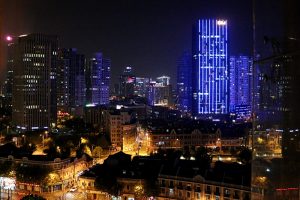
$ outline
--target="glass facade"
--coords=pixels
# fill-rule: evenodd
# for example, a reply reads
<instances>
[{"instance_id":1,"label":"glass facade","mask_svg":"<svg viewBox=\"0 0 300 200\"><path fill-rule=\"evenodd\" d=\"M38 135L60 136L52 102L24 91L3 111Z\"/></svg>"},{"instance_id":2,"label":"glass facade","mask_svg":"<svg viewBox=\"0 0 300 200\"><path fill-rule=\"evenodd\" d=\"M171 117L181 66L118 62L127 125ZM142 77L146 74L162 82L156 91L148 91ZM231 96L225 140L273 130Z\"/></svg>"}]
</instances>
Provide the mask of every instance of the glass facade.
<instances>
[{"instance_id":1,"label":"glass facade","mask_svg":"<svg viewBox=\"0 0 300 200\"><path fill-rule=\"evenodd\" d=\"M109 103L109 93L110 73L111 61L108 59L104 58L102 53L95 53L93 58L90 59L89 67L87 70L88 76L89 76L87 84L88 85L87 92L87 98L88 103L91 103L97 105L105 105Z\"/></svg>"},{"instance_id":2,"label":"glass facade","mask_svg":"<svg viewBox=\"0 0 300 200\"><path fill-rule=\"evenodd\" d=\"M177 61L177 93L178 97L177 106L181 111L186 112L190 112L191 110L191 101L192 81L191 83L192 75L192 57L189 52L184 52L184 53L181 58Z\"/></svg>"},{"instance_id":3,"label":"glass facade","mask_svg":"<svg viewBox=\"0 0 300 200\"><path fill-rule=\"evenodd\" d=\"M210 114L226 114L228 111L228 103L229 99L228 88L228 45L227 24L227 20L209 19L200 19L197 24L194 30L193 53L193 70L194 74L193 89L193 115Z\"/></svg>"},{"instance_id":4,"label":"glass facade","mask_svg":"<svg viewBox=\"0 0 300 200\"><path fill-rule=\"evenodd\" d=\"M240 106L244 105L250 106L251 104L251 73L252 59L247 56L230 56L230 111L231 111L235 112L236 108L236 106L240 107Z\"/></svg>"}]
</instances>

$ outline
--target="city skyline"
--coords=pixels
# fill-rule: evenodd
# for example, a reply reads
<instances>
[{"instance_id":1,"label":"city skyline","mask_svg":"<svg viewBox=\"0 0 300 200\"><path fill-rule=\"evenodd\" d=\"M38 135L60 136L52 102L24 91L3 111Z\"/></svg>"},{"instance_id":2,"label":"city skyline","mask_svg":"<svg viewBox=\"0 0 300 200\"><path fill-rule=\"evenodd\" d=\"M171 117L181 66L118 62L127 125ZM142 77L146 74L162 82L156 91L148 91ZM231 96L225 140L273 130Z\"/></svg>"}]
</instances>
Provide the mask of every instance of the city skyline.
<instances>
[{"instance_id":1,"label":"city skyline","mask_svg":"<svg viewBox=\"0 0 300 200\"><path fill-rule=\"evenodd\" d=\"M102 200L117 200L214 199L218 200L299 199L300 135L299 118L300 86L300 33L298 25L300 1L264 0L226 0L93 0L79 1L63 0L0 0L0 197L9 199L50 199L81 200L85 199Z\"/></svg>"},{"instance_id":2,"label":"city skyline","mask_svg":"<svg viewBox=\"0 0 300 200\"><path fill-rule=\"evenodd\" d=\"M75 2L70 5L64 2L59 2L58 6L56 6L57 1L41 3L35 0L31 0L26 3L21 2L9 1L4 2L7 8L2 14L4 19L3 24L5 25L1 35L18 35L26 33L40 32L48 34L57 34L60 38L60 46L67 48L77 48L79 53L83 54L87 57L92 56L92 53L100 50L112 59L112 81L117 82L119 73L123 67L129 65L135 68L137 73L143 76L157 77L163 74L176 77L176 64L177 58L181 55L184 50L191 52L191 42L192 32L189 27L198 19L205 16L216 17L227 17L231 22L234 32L229 36L243 42L234 44L231 53L250 53L251 27L241 25L244 23L251 22L251 2L243 3L231 1L226 3L221 1L216 1L212 4L204 1L192 1L188 2L172 1L161 2L155 1L144 1L137 4L133 1L121 1L115 4L107 1L99 2L93 1L89 1L85 4ZM172 77L171 81L174 86L175 79ZM46 15L40 15L45 9ZM237 34L242 31L246 34ZM19 14L13 14L20 10ZM91 16L86 12L92 12ZM218 7L212 5L219 5Z\"/></svg>"}]
</instances>

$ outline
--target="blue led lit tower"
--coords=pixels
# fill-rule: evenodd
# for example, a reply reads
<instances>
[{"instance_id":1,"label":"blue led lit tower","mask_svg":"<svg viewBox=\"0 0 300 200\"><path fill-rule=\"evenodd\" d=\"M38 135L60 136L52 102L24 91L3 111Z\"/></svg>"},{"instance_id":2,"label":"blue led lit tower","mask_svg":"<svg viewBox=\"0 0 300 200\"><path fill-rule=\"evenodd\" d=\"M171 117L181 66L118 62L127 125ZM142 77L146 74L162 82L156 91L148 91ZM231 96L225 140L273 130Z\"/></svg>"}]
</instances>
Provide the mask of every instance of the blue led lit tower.
<instances>
[{"instance_id":1,"label":"blue led lit tower","mask_svg":"<svg viewBox=\"0 0 300 200\"><path fill-rule=\"evenodd\" d=\"M230 109L235 110L233 109L237 106L244 105L251 105L251 76L252 59L247 56L230 56Z\"/></svg>"},{"instance_id":2,"label":"blue led lit tower","mask_svg":"<svg viewBox=\"0 0 300 200\"><path fill-rule=\"evenodd\" d=\"M94 54L94 55L90 60L89 65L86 71L88 77L87 80L87 102L92 104L99 105L104 105L109 104L109 93L110 73L111 61L108 59L104 58L102 53L100 52Z\"/></svg>"},{"instance_id":3,"label":"blue led lit tower","mask_svg":"<svg viewBox=\"0 0 300 200\"><path fill-rule=\"evenodd\" d=\"M227 20L211 19L200 19L194 28L193 35L193 69L192 82L193 88L192 107L193 115L198 116L196 115L226 114L228 111L229 94L228 83L228 45L227 24Z\"/></svg>"}]
</instances>

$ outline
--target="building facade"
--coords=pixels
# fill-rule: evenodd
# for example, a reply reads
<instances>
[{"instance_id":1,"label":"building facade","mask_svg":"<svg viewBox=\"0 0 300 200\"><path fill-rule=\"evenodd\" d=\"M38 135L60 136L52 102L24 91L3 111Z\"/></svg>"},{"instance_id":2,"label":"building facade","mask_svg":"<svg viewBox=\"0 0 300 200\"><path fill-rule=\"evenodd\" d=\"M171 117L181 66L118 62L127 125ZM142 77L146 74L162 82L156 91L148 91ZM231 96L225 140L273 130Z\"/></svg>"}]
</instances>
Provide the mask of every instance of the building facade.
<instances>
[{"instance_id":1,"label":"building facade","mask_svg":"<svg viewBox=\"0 0 300 200\"><path fill-rule=\"evenodd\" d=\"M85 56L81 54L78 54L77 49L72 48L70 49L59 49L58 54L57 77L57 95L58 103L57 101L58 108L64 108L66 109L72 107L81 106L85 104L85 87L86 89L85 82Z\"/></svg>"},{"instance_id":2,"label":"building facade","mask_svg":"<svg viewBox=\"0 0 300 200\"><path fill-rule=\"evenodd\" d=\"M161 76L156 78L157 81L155 82L162 84L163 86L167 86L170 85L170 77L168 76Z\"/></svg>"},{"instance_id":3,"label":"building facade","mask_svg":"<svg viewBox=\"0 0 300 200\"><path fill-rule=\"evenodd\" d=\"M126 125L130 124L132 117L130 113L126 111L114 110L107 110L105 111L104 112L104 123L105 129L108 134L112 145L121 149L123 146L123 126Z\"/></svg>"},{"instance_id":4,"label":"building facade","mask_svg":"<svg viewBox=\"0 0 300 200\"><path fill-rule=\"evenodd\" d=\"M251 105L251 88L252 68L252 60L250 57L246 56L231 56L230 59L230 111L235 111L235 107L237 106L246 105Z\"/></svg>"},{"instance_id":5,"label":"building facade","mask_svg":"<svg viewBox=\"0 0 300 200\"><path fill-rule=\"evenodd\" d=\"M102 53L95 53L93 57L93 58L90 59L89 65L87 71L87 102L91 104L100 105L105 105L109 103L109 95L110 73L111 63L110 59L104 58Z\"/></svg>"},{"instance_id":6,"label":"building facade","mask_svg":"<svg viewBox=\"0 0 300 200\"><path fill-rule=\"evenodd\" d=\"M20 36L15 46L14 55L14 63L12 101L12 107L13 109L12 114L13 122L18 129L25 130L44 129L48 129L56 123L57 108L56 93L56 74L58 37L54 36L39 34L29 34L31 35Z\"/></svg>"},{"instance_id":7,"label":"building facade","mask_svg":"<svg viewBox=\"0 0 300 200\"><path fill-rule=\"evenodd\" d=\"M132 67L128 66L127 65L124 70L121 76L120 74L119 85L119 95L123 96L124 97L132 97L134 95L134 91L136 79L136 77L133 73L133 71Z\"/></svg>"},{"instance_id":8,"label":"building facade","mask_svg":"<svg viewBox=\"0 0 300 200\"><path fill-rule=\"evenodd\" d=\"M177 61L177 94L178 96L177 105L180 110L184 112L189 112L191 111L192 91L192 55L186 52L185 51L181 58Z\"/></svg>"},{"instance_id":9,"label":"building facade","mask_svg":"<svg viewBox=\"0 0 300 200\"><path fill-rule=\"evenodd\" d=\"M172 89L171 85L164 85L164 83L150 82L147 92L147 95L148 105L155 106L170 106L172 103Z\"/></svg>"},{"instance_id":10,"label":"building facade","mask_svg":"<svg viewBox=\"0 0 300 200\"><path fill-rule=\"evenodd\" d=\"M166 175L160 174L158 178L159 185L160 191L159 195L157 199L160 200L168 200L172 199L173 200L194 199L201 200L203 199L208 200L212 199L217 200L250 200L250 191L251 193L250 187L239 185L229 184L218 182L206 180L200 175L190 178L175 176Z\"/></svg>"},{"instance_id":11,"label":"building facade","mask_svg":"<svg viewBox=\"0 0 300 200\"><path fill-rule=\"evenodd\" d=\"M228 45L227 24L227 20L211 19L200 19L196 24L193 33L193 83L193 114L195 115L226 114L228 111L229 96L228 63Z\"/></svg>"},{"instance_id":12,"label":"building facade","mask_svg":"<svg viewBox=\"0 0 300 200\"><path fill-rule=\"evenodd\" d=\"M150 78L142 77L136 77L135 81L134 90L134 95L136 95L142 97L146 97L147 91L151 80Z\"/></svg>"}]
</instances>

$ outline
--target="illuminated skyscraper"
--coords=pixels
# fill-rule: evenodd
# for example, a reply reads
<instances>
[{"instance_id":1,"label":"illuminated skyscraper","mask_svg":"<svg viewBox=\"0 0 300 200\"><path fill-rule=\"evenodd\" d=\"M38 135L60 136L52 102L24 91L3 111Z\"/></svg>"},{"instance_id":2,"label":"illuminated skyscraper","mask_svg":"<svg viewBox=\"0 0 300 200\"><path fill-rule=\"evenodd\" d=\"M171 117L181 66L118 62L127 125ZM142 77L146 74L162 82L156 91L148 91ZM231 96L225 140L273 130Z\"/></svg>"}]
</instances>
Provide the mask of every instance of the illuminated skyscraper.
<instances>
[{"instance_id":1,"label":"illuminated skyscraper","mask_svg":"<svg viewBox=\"0 0 300 200\"><path fill-rule=\"evenodd\" d=\"M109 103L109 93L110 73L111 61L108 59L104 58L102 53L95 53L93 57L90 60L89 65L87 71L88 75L87 86L87 99L88 103L90 103L98 105L105 105Z\"/></svg>"},{"instance_id":2,"label":"illuminated skyscraper","mask_svg":"<svg viewBox=\"0 0 300 200\"><path fill-rule=\"evenodd\" d=\"M58 103L57 101L58 106L64 108L64 107L69 108L84 105L85 101L85 76L84 72L85 66L85 58L83 54L78 54L77 49L72 48L70 49L60 49L58 53L58 60L57 69L58 67L57 76L57 95Z\"/></svg>"},{"instance_id":3,"label":"illuminated skyscraper","mask_svg":"<svg viewBox=\"0 0 300 200\"><path fill-rule=\"evenodd\" d=\"M40 34L31 34L24 36L20 36L15 44L14 51L14 64L13 79L12 102L12 120L16 127L22 130L49 129L51 124L52 123L56 123L56 117L57 113L56 108L56 75L57 53L58 38L56 36L52 36Z\"/></svg>"},{"instance_id":4,"label":"illuminated skyscraper","mask_svg":"<svg viewBox=\"0 0 300 200\"><path fill-rule=\"evenodd\" d=\"M252 74L251 69L252 63L251 59L247 56L231 56L230 59L230 107L231 111L234 111L236 106L246 105L249 106L251 105L251 72Z\"/></svg>"},{"instance_id":5,"label":"illuminated skyscraper","mask_svg":"<svg viewBox=\"0 0 300 200\"><path fill-rule=\"evenodd\" d=\"M168 76L160 76L162 77L157 77L156 79L158 84L159 83L160 83L164 86L170 85L170 77Z\"/></svg>"},{"instance_id":6,"label":"illuminated skyscraper","mask_svg":"<svg viewBox=\"0 0 300 200\"><path fill-rule=\"evenodd\" d=\"M130 97L134 95L134 89L136 76L133 73L132 67L128 66L124 69L122 76L121 74L120 77L119 81L120 87L120 95L124 97Z\"/></svg>"},{"instance_id":7,"label":"illuminated skyscraper","mask_svg":"<svg viewBox=\"0 0 300 200\"><path fill-rule=\"evenodd\" d=\"M12 96L13 78L13 73L14 59L13 61L14 52L13 54L14 49L14 45L11 41L8 45L7 50L8 50L7 57L7 70L6 77L4 85L4 91L3 91L9 107L11 108L12 104Z\"/></svg>"},{"instance_id":8,"label":"illuminated skyscraper","mask_svg":"<svg viewBox=\"0 0 300 200\"><path fill-rule=\"evenodd\" d=\"M150 84L150 80L151 80L150 78L142 77L136 77L134 87L134 95L141 96L141 97L145 97L146 96L147 90Z\"/></svg>"},{"instance_id":9,"label":"illuminated skyscraper","mask_svg":"<svg viewBox=\"0 0 300 200\"><path fill-rule=\"evenodd\" d=\"M199 19L193 32L193 76L192 74L193 80L192 84L193 86L193 115L212 114L226 114L228 111L229 95L228 90L228 47L227 24L227 20L209 19Z\"/></svg>"}]
</instances>

